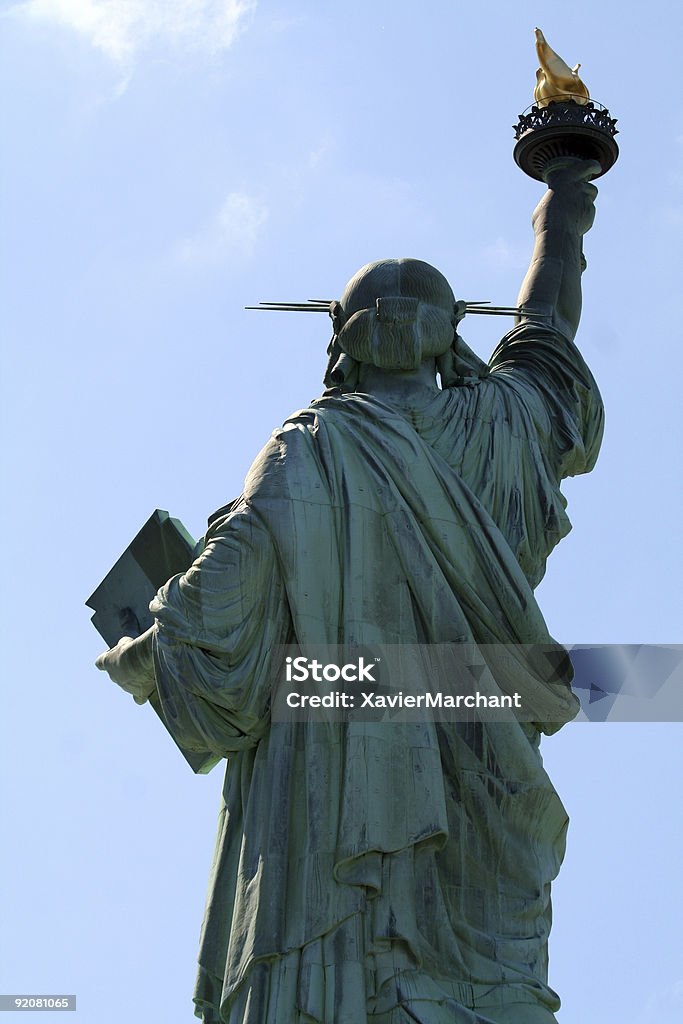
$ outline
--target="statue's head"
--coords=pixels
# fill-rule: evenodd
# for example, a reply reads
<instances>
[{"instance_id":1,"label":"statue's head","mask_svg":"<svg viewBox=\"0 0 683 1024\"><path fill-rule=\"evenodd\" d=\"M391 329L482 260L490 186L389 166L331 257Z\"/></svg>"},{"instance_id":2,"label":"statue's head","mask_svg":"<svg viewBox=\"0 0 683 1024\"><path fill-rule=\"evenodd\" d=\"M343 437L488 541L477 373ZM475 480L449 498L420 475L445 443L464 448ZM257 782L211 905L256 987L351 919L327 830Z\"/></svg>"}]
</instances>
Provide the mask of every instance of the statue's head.
<instances>
[{"instance_id":1,"label":"statue's head","mask_svg":"<svg viewBox=\"0 0 683 1024\"><path fill-rule=\"evenodd\" d=\"M362 309L374 308L377 300L394 297L414 299L422 303L436 307L451 314L455 305L455 297L448 282L441 272L426 262L411 258L377 260L364 266L348 282L340 300L340 305L346 320Z\"/></svg>"},{"instance_id":2,"label":"statue's head","mask_svg":"<svg viewBox=\"0 0 683 1024\"><path fill-rule=\"evenodd\" d=\"M403 258L381 260L362 267L348 283L340 300L332 307L334 334L331 355L341 358L341 354L357 363L373 365L386 370L415 370L427 359L436 359L450 350L454 340L457 322L461 314L452 290L445 277L431 265L417 259ZM328 373L330 383L344 379L331 363Z\"/></svg>"}]
</instances>

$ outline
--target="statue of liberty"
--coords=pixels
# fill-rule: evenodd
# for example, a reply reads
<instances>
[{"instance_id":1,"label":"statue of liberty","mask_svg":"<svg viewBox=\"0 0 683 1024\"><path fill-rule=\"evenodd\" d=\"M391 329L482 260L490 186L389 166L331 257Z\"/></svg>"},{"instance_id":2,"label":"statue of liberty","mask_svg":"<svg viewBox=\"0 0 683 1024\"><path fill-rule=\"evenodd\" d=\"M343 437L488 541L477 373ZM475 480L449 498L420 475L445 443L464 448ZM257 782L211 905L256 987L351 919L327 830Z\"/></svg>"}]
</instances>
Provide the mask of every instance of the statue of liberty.
<instances>
[{"instance_id":1,"label":"statue of liberty","mask_svg":"<svg viewBox=\"0 0 683 1024\"><path fill-rule=\"evenodd\" d=\"M533 721L494 722L275 721L269 710L275 658L285 645L402 644L552 645L534 594L552 549L571 529L559 482L592 469L602 437L602 405L595 382L574 343L581 310L582 236L592 227L595 165L569 157L552 161L544 175L548 188L534 214L535 248L518 300L518 320L485 364L468 349L456 330L465 309L440 271L417 259L383 259L359 269L330 309L334 332L322 396L287 420L256 457L239 499L212 516L202 551L187 571L170 579L152 602L155 625L137 639L124 638L97 663L140 702L156 692L170 733L187 749L228 759L200 947L194 1011L207 1024L553 1024L559 1001L546 978L551 886L563 858L567 815L542 766L538 740L571 719L579 708L566 672L555 685L530 677L521 694Z\"/></svg>"}]
</instances>

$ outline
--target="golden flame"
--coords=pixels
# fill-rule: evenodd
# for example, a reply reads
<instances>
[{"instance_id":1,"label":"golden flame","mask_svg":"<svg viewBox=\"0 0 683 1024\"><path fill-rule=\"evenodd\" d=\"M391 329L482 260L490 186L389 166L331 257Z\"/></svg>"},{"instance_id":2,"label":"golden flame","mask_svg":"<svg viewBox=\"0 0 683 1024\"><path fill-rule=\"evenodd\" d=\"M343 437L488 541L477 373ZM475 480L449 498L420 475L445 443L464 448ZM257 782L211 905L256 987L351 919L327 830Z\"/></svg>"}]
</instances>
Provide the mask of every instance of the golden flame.
<instances>
[{"instance_id":1,"label":"golden flame","mask_svg":"<svg viewBox=\"0 0 683 1024\"><path fill-rule=\"evenodd\" d=\"M547 106L549 102L572 100L580 104L586 104L590 98L588 90L578 74L580 63L571 69L548 44L541 30L535 28L536 48L540 65L536 73L537 83L534 92L535 103L540 107Z\"/></svg>"}]
</instances>

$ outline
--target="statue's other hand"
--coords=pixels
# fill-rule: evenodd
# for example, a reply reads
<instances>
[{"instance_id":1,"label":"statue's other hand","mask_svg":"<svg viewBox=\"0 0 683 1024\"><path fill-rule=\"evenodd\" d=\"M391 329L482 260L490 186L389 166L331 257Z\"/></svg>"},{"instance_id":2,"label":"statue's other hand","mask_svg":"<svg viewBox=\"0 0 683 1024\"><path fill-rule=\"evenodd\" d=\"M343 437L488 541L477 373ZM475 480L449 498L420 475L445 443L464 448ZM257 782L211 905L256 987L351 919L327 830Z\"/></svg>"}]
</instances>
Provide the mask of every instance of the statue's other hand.
<instances>
[{"instance_id":1,"label":"statue's other hand","mask_svg":"<svg viewBox=\"0 0 683 1024\"><path fill-rule=\"evenodd\" d=\"M549 162L543 175L549 189L534 213L533 220L534 225L552 205L560 216L569 217L580 235L585 234L592 226L595 215L594 201L598 193L597 187L590 181L601 172L600 164L593 160L586 160L573 157L558 157Z\"/></svg>"},{"instance_id":2,"label":"statue's other hand","mask_svg":"<svg viewBox=\"0 0 683 1024\"><path fill-rule=\"evenodd\" d=\"M136 640L130 637L124 636L118 642L116 646L100 655L96 660L95 664L97 668L108 673L111 679L127 692L133 695L136 701L143 701L147 699L154 690L155 686L153 671L141 671L140 659L134 656Z\"/></svg>"}]
</instances>

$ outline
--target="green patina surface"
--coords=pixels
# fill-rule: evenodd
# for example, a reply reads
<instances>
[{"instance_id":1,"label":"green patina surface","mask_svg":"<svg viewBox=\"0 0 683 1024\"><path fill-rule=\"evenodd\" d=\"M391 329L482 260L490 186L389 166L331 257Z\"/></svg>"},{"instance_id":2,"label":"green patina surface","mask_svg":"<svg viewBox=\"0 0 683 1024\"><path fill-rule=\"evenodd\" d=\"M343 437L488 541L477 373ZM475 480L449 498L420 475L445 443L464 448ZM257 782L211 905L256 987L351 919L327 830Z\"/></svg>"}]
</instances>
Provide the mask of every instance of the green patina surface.
<instances>
[{"instance_id":1,"label":"green patina surface","mask_svg":"<svg viewBox=\"0 0 683 1024\"><path fill-rule=\"evenodd\" d=\"M551 885L563 857L567 816L542 766L537 741L571 718L578 706L568 686L554 689L532 674L522 685L524 702L539 710L535 722L271 722L269 704L276 652L282 644L531 644L552 643L533 593L551 551L570 528L559 482L593 467L602 435L602 407L597 387L573 341L580 314L581 238L592 224L595 187L587 183L592 166L566 159L551 170L548 190L534 214L535 249L518 301L540 313L515 325L485 367L459 341L451 291L439 273L417 261L383 261L358 272L343 295L337 313L330 369L342 364L336 387L287 421L256 458L239 501L212 519L202 551L188 571L169 580L152 603L155 625L137 640L124 641L97 662L140 700L154 693L171 734L183 749L228 760L200 949L195 1005L206 1024L469 1022L473 1024L550 1024L560 1003L546 980Z\"/></svg>"}]
</instances>

